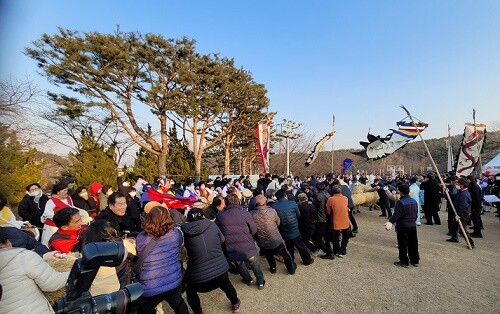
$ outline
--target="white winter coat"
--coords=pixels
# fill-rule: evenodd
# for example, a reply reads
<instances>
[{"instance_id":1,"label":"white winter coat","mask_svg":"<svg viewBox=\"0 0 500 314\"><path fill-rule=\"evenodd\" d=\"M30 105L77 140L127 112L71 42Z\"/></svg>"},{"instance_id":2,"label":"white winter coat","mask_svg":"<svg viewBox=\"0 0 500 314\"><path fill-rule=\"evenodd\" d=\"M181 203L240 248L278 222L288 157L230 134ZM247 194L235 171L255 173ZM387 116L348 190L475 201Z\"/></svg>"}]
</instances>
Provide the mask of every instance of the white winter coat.
<instances>
[{"instance_id":1,"label":"white winter coat","mask_svg":"<svg viewBox=\"0 0 500 314\"><path fill-rule=\"evenodd\" d=\"M0 313L4 314L9 313L53 313L52 307L41 292L43 291L52 292L64 287L70 272L57 272L51 267L35 252L21 248L4 248L0 250L0 280L3 290L2 298L0 301Z\"/></svg>"}]
</instances>

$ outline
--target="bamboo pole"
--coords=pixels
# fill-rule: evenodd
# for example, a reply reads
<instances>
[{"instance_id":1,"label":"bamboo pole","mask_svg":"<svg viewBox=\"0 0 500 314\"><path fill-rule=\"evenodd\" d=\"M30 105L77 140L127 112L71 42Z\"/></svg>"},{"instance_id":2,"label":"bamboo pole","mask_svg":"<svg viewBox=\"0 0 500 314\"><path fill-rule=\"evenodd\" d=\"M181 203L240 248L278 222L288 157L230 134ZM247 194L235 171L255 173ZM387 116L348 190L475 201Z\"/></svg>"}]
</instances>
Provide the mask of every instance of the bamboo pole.
<instances>
[{"instance_id":1,"label":"bamboo pole","mask_svg":"<svg viewBox=\"0 0 500 314\"><path fill-rule=\"evenodd\" d=\"M335 115L333 115L332 124L332 130L333 136L332 134L331 149L331 169L332 175L334 172L334 145L335 127Z\"/></svg>"},{"instance_id":2,"label":"bamboo pole","mask_svg":"<svg viewBox=\"0 0 500 314\"><path fill-rule=\"evenodd\" d=\"M476 112L474 108L473 110L473 118L474 128L474 132L476 136L476 141L477 141L476 145L478 150L479 171L480 175L482 172L482 164L481 151L480 146L479 135L477 132L476 122L475 115L476 117Z\"/></svg>"},{"instance_id":3,"label":"bamboo pole","mask_svg":"<svg viewBox=\"0 0 500 314\"><path fill-rule=\"evenodd\" d=\"M432 156L424 139L421 134L421 133L413 119L409 111L405 106L401 106L405 111L410 119L418 134L431 160L431 162L442 186L447 198L456 217L458 216L457 212L449 194L447 189L445 188L445 184L441 176L437 166ZM461 222L460 218L457 222L458 223L461 230L466 241L469 249L473 249L471 245L465 229Z\"/></svg>"}]
</instances>

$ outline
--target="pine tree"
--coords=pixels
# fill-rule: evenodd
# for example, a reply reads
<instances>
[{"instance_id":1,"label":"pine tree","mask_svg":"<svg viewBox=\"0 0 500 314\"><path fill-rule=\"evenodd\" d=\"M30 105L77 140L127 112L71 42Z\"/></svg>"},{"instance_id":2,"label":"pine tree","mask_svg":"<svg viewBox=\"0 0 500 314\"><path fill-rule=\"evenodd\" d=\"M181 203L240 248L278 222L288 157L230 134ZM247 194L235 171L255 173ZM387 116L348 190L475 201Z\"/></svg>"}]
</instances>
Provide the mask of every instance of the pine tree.
<instances>
[{"instance_id":1,"label":"pine tree","mask_svg":"<svg viewBox=\"0 0 500 314\"><path fill-rule=\"evenodd\" d=\"M176 181L189 177L194 175L194 164L195 162L193 153L189 149L186 144L179 139L178 140L177 131L175 127L170 128L168 136L169 138L169 154L167 157L167 175L177 179Z\"/></svg>"},{"instance_id":2,"label":"pine tree","mask_svg":"<svg viewBox=\"0 0 500 314\"><path fill-rule=\"evenodd\" d=\"M70 171L71 176L74 178L76 183L81 186L88 186L90 183L95 181L103 183L112 184L116 181L116 170L117 166L115 162L115 149L113 145L105 148L104 145L96 141L90 128L90 130L86 132L82 132L81 141L76 153L69 153L69 159L72 164Z\"/></svg>"},{"instance_id":3,"label":"pine tree","mask_svg":"<svg viewBox=\"0 0 500 314\"><path fill-rule=\"evenodd\" d=\"M142 148L140 148L136 155L133 167L133 176L142 176L145 181L149 182L153 182L154 178L158 175L158 156L154 155L148 151Z\"/></svg>"},{"instance_id":4,"label":"pine tree","mask_svg":"<svg viewBox=\"0 0 500 314\"><path fill-rule=\"evenodd\" d=\"M9 205L14 206L20 202L25 192L25 186L31 183L42 181L42 168L45 162L36 160L37 150L25 147L18 141L16 133L4 125L0 124L0 187L0 191L7 199Z\"/></svg>"}]
</instances>

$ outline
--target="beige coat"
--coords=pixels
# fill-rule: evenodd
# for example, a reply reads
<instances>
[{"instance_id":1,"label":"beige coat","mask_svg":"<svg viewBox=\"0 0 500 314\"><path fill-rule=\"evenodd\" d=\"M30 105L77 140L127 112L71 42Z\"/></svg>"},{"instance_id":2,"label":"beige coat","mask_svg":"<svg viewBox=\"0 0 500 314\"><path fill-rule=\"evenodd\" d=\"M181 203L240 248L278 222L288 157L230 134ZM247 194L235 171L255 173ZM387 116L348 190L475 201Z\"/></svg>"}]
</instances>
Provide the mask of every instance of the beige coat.
<instances>
[{"instance_id":1,"label":"beige coat","mask_svg":"<svg viewBox=\"0 0 500 314\"><path fill-rule=\"evenodd\" d=\"M41 291L55 291L65 286L69 272L57 272L46 263L37 253L21 248L4 248L0 250L0 282L4 292L0 301L0 313L4 314L9 313L53 313L52 307L44 297Z\"/></svg>"}]
</instances>

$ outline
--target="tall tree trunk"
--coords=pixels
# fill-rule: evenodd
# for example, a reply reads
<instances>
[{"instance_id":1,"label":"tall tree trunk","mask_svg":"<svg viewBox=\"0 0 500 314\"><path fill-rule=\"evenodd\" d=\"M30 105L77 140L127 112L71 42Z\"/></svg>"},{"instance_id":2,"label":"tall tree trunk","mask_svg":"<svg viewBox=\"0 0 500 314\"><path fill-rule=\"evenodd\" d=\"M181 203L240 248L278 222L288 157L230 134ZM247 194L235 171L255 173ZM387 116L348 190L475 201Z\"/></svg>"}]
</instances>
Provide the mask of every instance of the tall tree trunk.
<instances>
[{"instance_id":1,"label":"tall tree trunk","mask_svg":"<svg viewBox=\"0 0 500 314\"><path fill-rule=\"evenodd\" d=\"M158 156L158 175L161 176L166 176L167 168L166 169L167 155L167 151L163 152Z\"/></svg>"},{"instance_id":2,"label":"tall tree trunk","mask_svg":"<svg viewBox=\"0 0 500 314\"><path fill-rule=\"evenodd\" d=\"M199 182L201 177L201 166L202 158L195 155L195 182Z\"/></svg>"},{"instance_id":3,"label":"tall tree trunk","mask_svg":"<svg viewBox=\"0 0 500 314\"><path fill-rule=\"evenodd\" d=\"M230 174L230 161L231 163L230 154L230 149L227 145L224 150L224 174Z\"/></svg>"},{"instance_id":4,"label":"tall tree trunk","mask_svg":"<svg viewBox=\"0 0 500 314\"><path fill-rule=\"evenodd\" d=\"M166 166L168 151L168 145L167 124L166 113L164 112L159 116L160 124L160 129L161 147L161 151L158 160L158 168L159 176L166 176L167 172Z\"/></svg>"},{"instance_id":5,"label":"tall tree trunk","mask_svg":"<svg viewBox=\"0 0 500 314\"><path fill-rule=\"evenodd\" d=\"M241 174L245 174L245 175L249 174L247 170L247 164L248 156L247 158L246 156L242 158L242 169Z\"/></svg>"}]
</instances>

